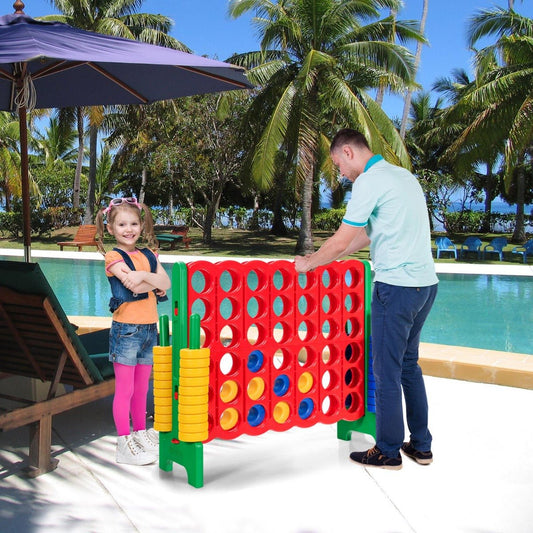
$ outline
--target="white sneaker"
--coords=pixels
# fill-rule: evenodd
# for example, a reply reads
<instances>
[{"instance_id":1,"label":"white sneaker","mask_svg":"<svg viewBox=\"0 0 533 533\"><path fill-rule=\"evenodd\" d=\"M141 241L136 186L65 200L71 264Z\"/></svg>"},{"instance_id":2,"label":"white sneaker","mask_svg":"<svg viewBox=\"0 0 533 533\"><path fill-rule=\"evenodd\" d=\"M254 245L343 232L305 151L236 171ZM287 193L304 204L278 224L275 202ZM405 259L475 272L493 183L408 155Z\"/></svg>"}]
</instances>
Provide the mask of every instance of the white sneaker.
<instances>
[{"instance_id":1,"label":"white sneaker","mask_svg":"<svg viewBox=\"0 0 533 533\"><path fill-rule=\"evenodd\" d=\"M145 465L153 463L157 460L157 456L155 453L146 450L141 447L133 435L119 436L117 440L116 457L116 462L121 463L135 465Z\"/></svg>"},{"instance_id":2,"label":"white sneaker","mask_svg":"<svg viewBox=\"0 0 533 533\"><path fill-rule=\"evenodd\" d=\"M138 445L140 445L144 451L158 454L159 446L159 437L158 432L153 429L148 430L141 430L133 432L133 436Z\"/></svg>"}]
</instances>

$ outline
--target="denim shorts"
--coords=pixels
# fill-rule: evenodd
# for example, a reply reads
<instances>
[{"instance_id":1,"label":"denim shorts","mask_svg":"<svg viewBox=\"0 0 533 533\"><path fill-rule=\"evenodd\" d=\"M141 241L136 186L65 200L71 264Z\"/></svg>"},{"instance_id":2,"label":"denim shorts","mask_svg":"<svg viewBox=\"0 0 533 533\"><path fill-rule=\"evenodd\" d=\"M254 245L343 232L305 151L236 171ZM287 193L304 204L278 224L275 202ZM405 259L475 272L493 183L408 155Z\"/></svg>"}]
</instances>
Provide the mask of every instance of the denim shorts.
<instances>
[{"instance_id":1,"label":"denim shorts","mask_svg":"<svg viewBox=\"0 0 533 533\"><path fill-rule=\"evenodd\" d=\"M153 365L153 348L158 342L157 324L131 324L112 321L110 336L110 347L109 360L112 362L132 366L139 364Z\"/></svg>"}]
</instances>

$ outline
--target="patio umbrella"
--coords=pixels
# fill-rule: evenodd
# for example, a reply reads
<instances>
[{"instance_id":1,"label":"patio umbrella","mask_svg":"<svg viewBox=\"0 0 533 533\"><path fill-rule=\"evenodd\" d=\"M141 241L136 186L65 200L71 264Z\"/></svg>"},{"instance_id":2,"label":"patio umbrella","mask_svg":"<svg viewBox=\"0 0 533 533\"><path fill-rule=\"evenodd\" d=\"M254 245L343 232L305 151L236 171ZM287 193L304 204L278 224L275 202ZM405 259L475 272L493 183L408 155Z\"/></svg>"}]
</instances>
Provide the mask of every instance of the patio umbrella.
<instances>
[{"instance_id":1,"label":"patio umbrella","mask_svg":"<svg viewBox=\"0 0 533 533\"><path fill-rule=\"evenodd\" d=\"M162 47L82 30L57 22L38 21L25 15L23 2L17 0L13 5L16 13L0 17L0 110L18 111L20 127L21 173L23 213L24 257L29 262L31 241L27 133L27 111L39 108L55 108L100 105L143 104L190 95L251 88L241 68L222 62Z\"/></svg>"}]
</instances>

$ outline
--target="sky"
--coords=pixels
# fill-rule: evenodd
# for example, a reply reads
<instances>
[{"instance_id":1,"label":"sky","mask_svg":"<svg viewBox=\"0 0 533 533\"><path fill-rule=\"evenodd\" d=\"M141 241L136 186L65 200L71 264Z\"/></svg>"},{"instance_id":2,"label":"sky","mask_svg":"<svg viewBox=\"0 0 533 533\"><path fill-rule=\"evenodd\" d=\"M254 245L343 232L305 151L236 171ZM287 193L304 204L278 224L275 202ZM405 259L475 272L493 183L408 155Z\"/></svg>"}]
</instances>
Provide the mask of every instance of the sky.
<instances>
[{"instance_id":1,"label":"sky","mask_svg":"<svg viewBox=\"0 0 533 533\"><path fill-rule=\"evenodd\" d=\"M197 54L224 60L233 54L255 50L259 48L256 31L251 22L251 15L245 15L237 19L230 18L227 14L227 0L144 0L140 12L164 14L173 20L174 24L171 35L183 42ZM468 20L476 11L497 6L507 8L508 0L429 0L429 6L426 27L426 36L430 44L424 47L416 81L428 92L436 79L451 75L453 69L462 68L471 73L471 62L472 54L468 51L466 43L466 31ZM53 13L50 2L46 0L25 0L25 14L35 17ZM422 13L423 0L404 0L404 8L399 14L399 18L411 20L419 20ZM401 117L403 107L402 98L386 95L383 106L391 118ZM515 0L515 10L523 15L533 18L533 0ZM4 9L8 8L7 13L12 13L13 0L3 0Z\"/></svg>"}]
</instances>

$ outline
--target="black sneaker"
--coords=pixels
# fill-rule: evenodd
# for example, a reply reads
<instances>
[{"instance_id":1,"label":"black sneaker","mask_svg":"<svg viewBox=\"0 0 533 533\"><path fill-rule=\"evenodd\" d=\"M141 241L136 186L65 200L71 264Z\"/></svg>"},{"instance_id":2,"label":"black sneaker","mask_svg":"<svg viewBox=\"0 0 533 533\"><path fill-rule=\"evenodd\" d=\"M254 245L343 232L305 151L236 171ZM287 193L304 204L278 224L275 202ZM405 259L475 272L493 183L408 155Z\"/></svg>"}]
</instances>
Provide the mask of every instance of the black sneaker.
<instances>
[{"instance_id":1,"label":"black sneaker","mask_svg":"<svg viewBox=\"0 0 533 533\"><path fill-rule=\"evenodd\" d=\"M433 456L431 451L427 451L425 452L417 450L412 444L411 441L407 443L402 443L401 450L405 455L419 464L423 465L427 465L431 464L433 460Z\"/></svg>"},{"instance_id":2,"label":"black sneaker","mask_svg":"<svg viewBox=\"0 0 533 533\"><path fill-rule=\"evenodd\" d=\"M373 448L364 452L352 452L350 455L350 459L364 466L375 467L392 470L398 470L402 468L402 460L400 454L395 458L391 458L383 455L378 447L374 446Z\"/></svg>"}]
</instances>

